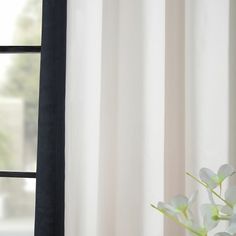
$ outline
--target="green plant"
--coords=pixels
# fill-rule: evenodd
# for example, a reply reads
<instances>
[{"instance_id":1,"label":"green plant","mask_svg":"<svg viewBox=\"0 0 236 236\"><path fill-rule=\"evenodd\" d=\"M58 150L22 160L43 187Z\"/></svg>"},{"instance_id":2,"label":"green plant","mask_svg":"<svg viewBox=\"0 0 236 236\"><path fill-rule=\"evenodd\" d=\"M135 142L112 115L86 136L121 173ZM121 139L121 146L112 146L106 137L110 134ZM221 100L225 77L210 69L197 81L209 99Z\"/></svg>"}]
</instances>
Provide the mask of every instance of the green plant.
<instances>
[{"instance_id":1,"label":"green plant","mask_svg":"<svg viewBox=\"0 0 236 236\"><path fill-rule=\"evenodd\" d=\"M151 206L155 209L181 226L190 232L194 235L201 236L207 236L212 229L216 228L218 224L222 221L226 221L229 223L227 228L224 232L220 232L214 235L217 236L229 236L236 235L236 186L230 186L222 195L222 185L225 180L229 177L236 173L235 169L229 164L225 164L220 167L217 173L215 173L211 170L207 168L202 168L199 173L199 178L198 178L187 172L186 174L194 180L205 188L208 194L209 198L209 203L204 204L200 206L201 210L202 219L202 223L197 222L192 211L192 206L197 196L197 192L193 194L190 198L182 195L178 195L171 199L170 203L159 202L157 206L152 204ZM221 204L216 204L216 199L221 200Z\"/></svg>"}]
</instances>

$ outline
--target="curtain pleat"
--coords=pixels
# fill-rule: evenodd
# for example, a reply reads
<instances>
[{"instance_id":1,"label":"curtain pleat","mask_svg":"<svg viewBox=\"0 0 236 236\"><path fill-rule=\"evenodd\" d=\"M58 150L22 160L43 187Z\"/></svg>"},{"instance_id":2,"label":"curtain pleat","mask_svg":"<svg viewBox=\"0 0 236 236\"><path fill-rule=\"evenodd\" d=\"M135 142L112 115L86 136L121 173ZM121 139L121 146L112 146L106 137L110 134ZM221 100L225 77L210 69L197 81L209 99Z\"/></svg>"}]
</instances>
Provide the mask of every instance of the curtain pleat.
<instances>
[{"instance_id":1,"label":"curtain pleat","mask_svg":"<svg viewBox=\"0 0 236 236\"><path fill-rule=\"evenodd\" d=\"M164 178L165 198L167 201L178 193L185 193L185 0L166 0L165 19L165 41L166 45L165 50L165 140L164 144L165 148L164 161L165 159ZM185 235L184 230L173 222L172 222L165 218L165 236L175 235L176 236L181 236ZM171 183L175 180L174 184Z\"/></svg>"},{"instance_id":2,"label":"curtain pleat","mask_svg":"<svg viewBox=\"0 0 236 236\"><path fill-rule=\"evenodd\" d=\"M146 235L150 236L163 235L163 223L162 216L155 213L150 207L150 203L163 198L164 132L164 27L164 12L165 0L138 0L68 0L68 9L67 52L66 107L66 137L65 152L66 156L65 175L66 184L65 209L65 236L139 236Z\"/></svg>"},{"instance_id":3,"label":"curtain pleat","mask_svg":"<svg viewBox=\"0 0 236 236\"><path fill-rule=\"evenodd\" d=\"M66 18L67 0L45 0L43 3L43 19L42 40L41 63L40 86L39 111L38 144L37 180L36 195L36 208L35 231L35 236L64 236L64 145L64 128L65 106L65 74L66 52Z\"/></svg>"}]
</instances>

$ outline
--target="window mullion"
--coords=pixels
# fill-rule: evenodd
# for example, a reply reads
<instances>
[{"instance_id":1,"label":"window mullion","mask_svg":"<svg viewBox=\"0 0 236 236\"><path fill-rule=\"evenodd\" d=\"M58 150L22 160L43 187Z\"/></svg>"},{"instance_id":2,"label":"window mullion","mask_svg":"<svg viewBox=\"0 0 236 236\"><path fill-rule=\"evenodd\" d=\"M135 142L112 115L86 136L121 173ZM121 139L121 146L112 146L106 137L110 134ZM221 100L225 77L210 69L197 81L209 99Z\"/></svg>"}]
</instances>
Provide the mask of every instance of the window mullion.
<instances>
[{"instance_id":1,"label":"window mullion","mask_svg":"<svg viewBox=\"0 0 236 236\"><path fill-rule=\"evenodd\" d=\"M0 171L0 179L1 177L12 178L36 178L36 172L20 172L4 171Z\"/></svg>"},{"instance_id":2,"label":"window mullion","mask_svg":"<svg viewBox=\"0 0 236 236\"><path fill-rule=\"evenodd\" d=\"M41 51L41 46L0 46L0 53L40 53Z\"/></svg>"}]
</instances>

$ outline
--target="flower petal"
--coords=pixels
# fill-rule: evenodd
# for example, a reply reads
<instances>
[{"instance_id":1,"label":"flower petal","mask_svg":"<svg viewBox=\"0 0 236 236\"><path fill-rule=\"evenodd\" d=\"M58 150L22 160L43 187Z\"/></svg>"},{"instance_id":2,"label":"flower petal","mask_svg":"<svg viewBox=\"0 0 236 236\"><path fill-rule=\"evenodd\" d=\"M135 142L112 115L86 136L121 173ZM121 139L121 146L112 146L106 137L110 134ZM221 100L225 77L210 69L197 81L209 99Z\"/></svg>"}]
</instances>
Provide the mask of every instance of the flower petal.
<instances>
[{"instance_id":1,"label":"flower petal","mask_svg":"<svg viewBox=\"0 0 236 236\"><path fill-rule=\"evenodd\" d=\"M222 211L220 212L226 215L232 215L233 213L233 212L232 208L227 205L226 205L222 207L220 211Z\"/></svg>"},{"instance_id":2,"label":"flower petal","mask_svg":"<svg viewBox=\"0 0 236 236\"><path fill-rule=\"evenodd\" d=\"M207 168L202 168L199 173L200 179L211 189L212 189L216 188L219 184L219 180L217 175L211 170Z\"/></svg>"},{"instance_id":3,"label":"flower petal","mask_svg":"<svg viewBox=\"0 0 236 236\"><path fill-rule=\"evenodd\" d=\"M235 225L230 225L227 230L230 234L228 235L235 235L236 231L236 225L234 224Z\"/></svg>"},{"instance_id":4,"label":"flower petal","mask_svg":"<svg viewBox=\"0 0 236 236\"><path fill-rule=\"evenodd\" d=\"M185 217L183 213L177 213L176 216L176 220L177 218L179 222L185 225L189 225L189 224L191 221L187 218Z\"/></svg>"},{"instance_id":5,"label":"flower petal","mask_svg":"<svg viewBox=\"0 0 236 236\"><path fill-rule=\"evenodd\" d=\"M231 223L227 229L227 232L231 234L231 235L235 235L236 233L236 223Z\"/></svg>"},{"instance_id":6,"label":"flower petal","mask_svg":"<svg viewBox=\"0 0 236 236\"><path fill-rule=\"evenodd\" d=\"M208 187L207 191L209 199L211 203L211 204L215 205L215 203L212 192Z\"/></svg>"},{"instance_id":7,"label":"flower petal","mask_svg":"<svg viewBox=\"0 0 236 236\"><path fill-rule=\"evenodd\" d=\"M198 193L198 191L195 191L190 197L188 203L191 207L196 200Z\"/></svg>"},{"instance_id":8,"label":"flower petal","mask_svg":"<svg viewBox=\"0 0 236 236\"><path fill-rule=\"evenodd\" d=\"M159 202L157 206L157 208L165 213L172 214L170 215L175 215L176 213L176 209L169 204L167 204L163 202Z\"/></svg>"},{"instance_id":9,"label":"flower petal","mask_svg":"<svg viewBox=\"0 0 236 236\"><path fill-rule=\"evenodd\" d=\"M204 218L204 226L207 231L209 231L213 229L218 225L219 221L217 220L213 220L211 216L210 218L210 215L205 215Z\"/></svg>"},{"instance_id":10,"label":"flower petal","mask_svg":"<svg viewBox=\"0 0 236 236\"><path fill-rule=\"evenodd\" d=\"M226 201L232 205L235 205L236 203L236 186L231 186L233 187L229 187L225 193L225 197Z\"/></svg>"},{"instance_id":11,"label":"flower petal","mask_svg":"<svg viewBox=\"0 0 236 236\"><path fill-rule=\"evenodd\" d=\"M236 233L236 215L233 215L230 221L229 227L227 228L227 232L231 234L231 235L235 235Z\"/></svg>"},{"instance_id":12,"label":"flower petal","mask_svg":"<svg viewBox=\"0 0 236 236\"><path fill-rule=\"evenodd\" d=\"M217 219L219 212L219 211L216 205L212 204L203 204L200 209L201 209L202 216L205 217L207 214L207 218L208 217L212 219L215 219L213 218Z\"/></svg>"},{"instance_id":13,"label":"flower petal","mask_svg":"<svg viewBox=\"0 0 236 236\"><path fill-rule=\"evenodd\" d=\"M178 195L174 197L171 201L171 205L176 209L182 212L185 212L187 210L188 206L188 198L182 195Z\"/></svg>"},{"instance_id":14,"label":"flower petal","mask_svg":"<svg viewBox=\"0 0 236 236\"><path fill-rule=\"evenodd\" d=\"M235 170L233 166L228 164L223 164L225 165L222 165L219 169L217 174L219 178L220 182L222 182L228 177L234 174L235 172Z\"/></svg>"}]
</instances>

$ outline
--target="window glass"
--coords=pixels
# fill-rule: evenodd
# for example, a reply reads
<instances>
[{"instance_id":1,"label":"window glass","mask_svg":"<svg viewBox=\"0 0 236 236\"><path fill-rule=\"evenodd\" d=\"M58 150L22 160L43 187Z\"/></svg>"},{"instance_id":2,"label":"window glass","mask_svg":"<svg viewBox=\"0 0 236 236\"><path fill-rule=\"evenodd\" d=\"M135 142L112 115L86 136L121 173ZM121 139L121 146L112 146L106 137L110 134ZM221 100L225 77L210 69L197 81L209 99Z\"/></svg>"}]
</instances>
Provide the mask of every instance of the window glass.
<instances>
[{"instance_id":1,"label":"window glass","mask_svg":"<svg viewBox=\"0 0 236 236\"><path fill-rule=\"evenodd\" d=\"M34 198L35 190L35 179L23 179L5 178L1 178L0 181L0 236L34 236L34 224L35 202Z\"/></svg>"},{"instance_id":2,"label":"window glass","mask_svg":"<svg viewBox=\"0 0 236 236\"><path fill-rule=\"evenodd\" d=\"M4 0L0 0L0 46L7 45L41 45L41 33L42 11L42 0L10 0L6 1Z\"/></svg>"},{"instance_id":3,"label":"window glass","mask_svg":"<svg viewBox=\"0 0 236 236\"><path fill-rule=\"evenodd\" d=\"M37 143L37 132L38 110L39 82L40 54L0 54L0 170L35 171Z\"/></svg>"}]
</instances>

